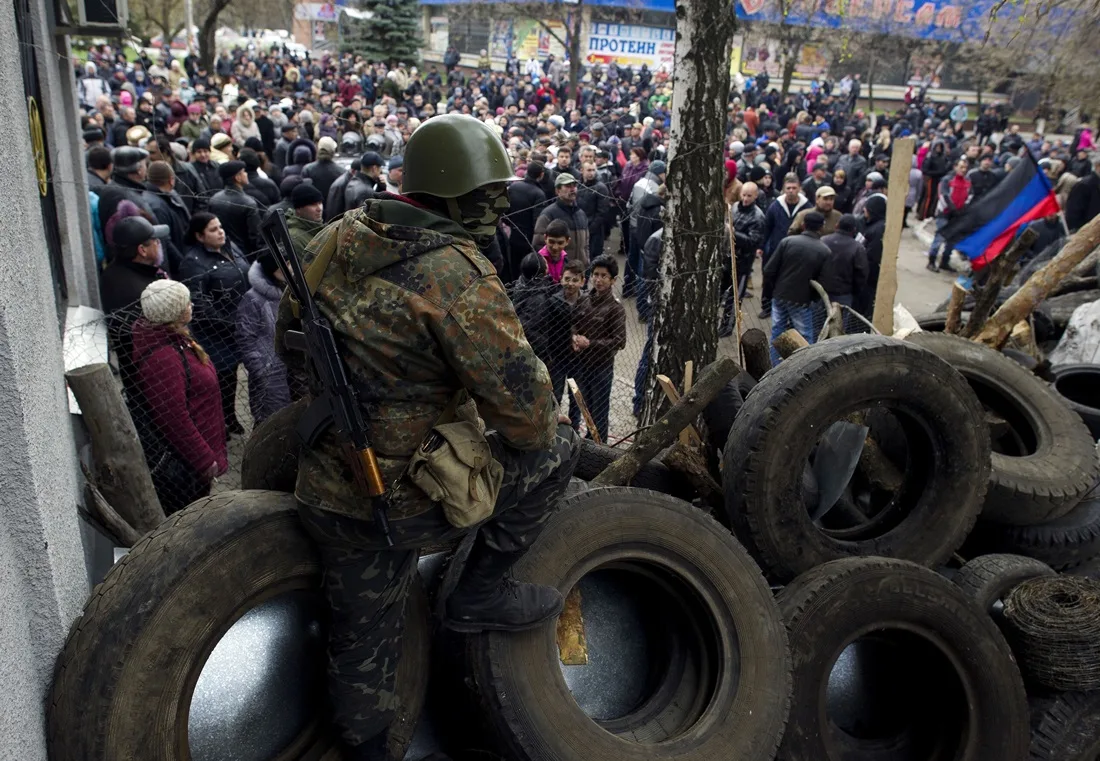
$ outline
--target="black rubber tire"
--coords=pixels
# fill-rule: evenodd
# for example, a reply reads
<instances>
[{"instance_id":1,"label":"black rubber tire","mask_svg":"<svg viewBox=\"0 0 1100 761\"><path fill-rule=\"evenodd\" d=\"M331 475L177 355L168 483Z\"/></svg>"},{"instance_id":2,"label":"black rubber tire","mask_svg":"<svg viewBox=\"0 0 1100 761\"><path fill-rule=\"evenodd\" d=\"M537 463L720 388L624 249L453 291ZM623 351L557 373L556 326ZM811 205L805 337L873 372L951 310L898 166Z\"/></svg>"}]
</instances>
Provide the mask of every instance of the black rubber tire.
<instances>
[{"instance_id":1,"label":"black rubber tire","mask_svg":"<svg viewBox=\"0 0 1100 761\"><path fill-rule=\"evenodd\" d=\"M287 591L315 589L320 596L321 568L314 546L300 525L293 495L267 491L234 491L208 497L171 516L132 548L96 587L81 617L74 623L56 665L46 706L48 754L53 761L115 761L140 758L144 761L189 761L186 712L196 678L218 640L241 615L265 600ZM404 653L397 670L398 715L390 730L390 752L400 759L408 748L427 693L430 640L430 618L422 583L416 578L410 595L403 639ZM327 729L314 723L273 761L302 761L319 758L332 743Z\"/></svg>"},{"instance_id":2,"label":"black rubber tire","mask_svg":"<svg viewBox=\"0 0 1100 761\"><path fill-rule=\"evenodd\" d=\"M302 399L274 413L254 429L243 450L241 469L241 488L289 492L294 492L298 468L298 460L301 444L295 432L295 427L308 405L308 399Z\"/></svg>"},{"instance_id":3,"label":"black rubber tire","mask_svg":"<svg viewBox=\"0 0 1100 761\"><path fill-rule=\"evenodd\" d=\"M1100 557L1100 485L1067 514L1055 520L1034 526L1010 526L980 521L967 544L974 552L1007 552L1036 559L1059 571L1069 571Z\"/></svg>"},{"instance_id":4,"label":"black rubber tire","mask_svg":"<svg viewBox=\"0 0 1100 761\"><path fill-rule=\"evenodd\" d=\"M960 546L976 521L989 479L989 440L981 431L981 407L963 377L935 355L911 343L880 336L843 336L803 349L771 371L750 394L732 428L724 454L723 478L727 513L734 530L767 571L782 583L824 562L848 556L875 555L898 557L938 568ZM826 534L812 523L801 496L802 472L821 430L850 413L880 405L905 416L910 430L926 437L921 446L910 446L909 476L883 517L894 522L874 535L840 536Z\"/></svg>"},{"instance_id":5,"label":"black rubber tire","mask_svg":"<svg viewBox=\"0 0 1100 761\"><path fill-rule=\"evenodd\" d=\"M918 691L908 698L918 710L951 712L943 700L961 700L963 711L970 705L969 716L960 718L962 739L959 746L969 741L969 752L952 753L949 747L919 758L954 759L961 761L1023 761L1028 747L1028 709L1023 682L1008 645L994 623L953 584L932 571L907 562L880 558L850 558L828 562L798 577L779 594L778 603L787 623L794 671L791 716L777 758L783 761L839 761L843 759L897 759L907 757L884 747L861 753L859 746L873 741L858 741L829 722L821 699L836 661L848 644L869 633L914 635L946 659L919 664L942 669L965 685L966 695L935 694L942 683L930 675L927 692L912 684L897 692ZM931 741L941 729L929 715L916 736Z\"/></svg>"},{"instance_id":6,"label":"black rubber tire","mask_svg":"<svg viewBox=\"0 0 1100 761\"><path fill-rule=\"evenodd\" d=\"M1040 576L1054 575L1055 571L1046 564L1032 558L1008 554L990 554L980 556L966 563L953 578L953 582L959 587L984 610L991 613L996 602L1001 601L1010 590L1023 581Z\"/></svg>"},{"instance_id":7,"label":"black rubber tire","mask_svg":"<svg viewBox=\"0 0 1100 761\"><path fill-rule=\"evenodd\" d=\"M1053 386L1054 390L1081 419L1089 430L1093 438L1100 441L1100 385L1100 365L1092 364L1062 365L1053 369L1055 380Z\"/></svg>"},{"instance_id":8,"label":"black rubber tire","mask_svg":"<svg viewBox=\"0 0 1100 761\"><path fill-rule=\"evenodd\" d=\"M489 634L471 638L468 649L469 670L483 705L490 736L495 738L502 756L512 761L582 761L590 758L623 761L712 761L717 758L735 758L741 761L770 761L782 735L788 708L790 667L783 624L770 591L756 565L725 528L699 510L669 496L632 488L599 488L568 499L548 523L535 545L514 567L520 580L551 585L566 594L582 577L599 567L637 567L676 582L684 609L667 613L671 617L690 609L708 622L698 633L718 649L699 666L709 687L654 709L648 727L618 728L619 737L584 714L564 683L553 629L546 628L522 634ZM693 712L682 724L665 725L662 716L687 709ZM631 741L656 728L670 736L641 742Z\"/></svg>"},{"instance_id":9,"label":"black rubber tire","mask_svg":"<svg viewBox=\"0 0 1100 761\"><path fill-rule=\"evenodd\" d=\"M1021 436L1030 440L1033 454L1015 457L993 451L990 485L982 511L983 519L1011 525L1033 525L1053 520L1069 512L1095 484L1100 472L1094 442L1081 420L1039 379L1002 354L981 344L955 336L917 332L907 340L939 355L961 373L971 385L984 405L993 409L1006 419Z\"/></svg>"},{"instance_id":10,"label":"black rubber tire","mask_svg":"<svg viewBox=\"0 0 1100 761\"><path fill-rule=\"evenodd\" d=\"M1032 698L1032 735L1029 761L1096 761L1100 756L1100 692L1083 693L1079 692L1064 692L1051 697Z\"/></svg>"},{"instance_id":11,"label":"black rubber tire","mask_svg":"<svg viewBox=\"0 0 1100 761\"><path fill-rule=\"evenodd\" d=\"M718 452L725 446L730 429L748 394L757 382L753 377L743 370L723 388L718 394L704 409L702 415L707 431L708 446Z\"/></svg>"},{"instance_id":12,"label":"black rubber tire","mask_svg":"<svg viewBox=\"0 0 1100 761\"><path fill-rule=\"evenodd\" d=\"M629 485L639 488L644 488L690 500L695 492L687 478L668 467L658 459L654 459L641 468ZM600 474L609 465L622 457L626 450L595 443L588 439L581 439L581 451L573 476L589 482Z\"/></svg>"}]
</instances>

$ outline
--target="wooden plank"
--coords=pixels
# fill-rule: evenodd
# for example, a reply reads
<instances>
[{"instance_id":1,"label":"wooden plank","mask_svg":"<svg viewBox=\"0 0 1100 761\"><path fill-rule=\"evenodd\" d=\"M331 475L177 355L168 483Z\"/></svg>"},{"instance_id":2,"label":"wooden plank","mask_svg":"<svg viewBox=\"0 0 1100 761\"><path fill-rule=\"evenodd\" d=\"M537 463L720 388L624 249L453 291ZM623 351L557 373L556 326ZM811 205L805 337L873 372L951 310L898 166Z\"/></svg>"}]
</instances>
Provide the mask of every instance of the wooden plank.
<instances>
[{"instance_id":1,"label":"wooden plank","mask_svg":"<svg viewBox=\"0 0 1100 761\"><path fill-rule=\"evenodd\" d=\"M786 359L799 349L809 346L809 344L803 336L795 329L791 328L776 337L772 343L775 348L782 358Z\"/></svg>"},{"instance_id":2,"label":"wooden plank","mask_svg":"<svg viewBox=\"0 0 1100 761\"><path fill-rule=\"evenodd\" d=\"M887 213L882 256L873 319L874 326L885 335L893 335L893 310L897 289L897 261L901 239L905 200L909 187L909 175L915 148L915 137L894 139L887 193Z\"/></svg>"},{"instance_id":3,"label":"wooden plank","mask_svg":"<svg viewBox=\"0 0 1100 761\"><path fill-rule=\"evenodd\" d=\"M684 379L684 392L685 394L690 391L693 383L693 360L689 360L685 362Z\"/></svg>"},{"instance_id":4,"label":"wooden plank","mask_svg":"<svg viewBox=\"0 0 1100 761\"><path fill-rule=\"evenodd\" d=\"M952 291L947 311L944 331L945 333L954 334L958 333L963 308L968 291L956 281L952 286Z\"/></svg>"},{"instance_id":5,"label":"wooden plank","mask_svg":"<svg viewBox=\"0 0 1100 761\"><path fill-rule=\"evenodd\" d=\"M730 357L721 357L701 371L700 377L691 390L678 402L673 404L657 422L641 431L623 457L613 462L591 482L596 485L611 486L621 486L630 482L640 469L676 438L680 430L697 418L702 411L740 370L740 366Z\"/></svg>"},{"instance_id":6,"label":"wooden plank","mask_svg":"<svg viewBox=\"0 0 1100 761\"><path fill-rule=\"evenodd\" d=\"M665 375L657 374L657 380L669 402L673 404L677 403L681 398L679 393L669 377ZM693 440L701 445L701 438L693 426L690 425L679 432L679 440L683 445L688 446Z\"/></svg>"},{"instance_id":7,"label":"wooden plank","mask_svg":"<svg viewBox=\"0 0 1100 761\"><path fill-rule=\"evenodd\" d=\"M576 382L574 378L567 378L567 384L576 404L579 408L585 421L589 436L597 445L602 443L598 430Z\"/></svg>"}]
</instances>

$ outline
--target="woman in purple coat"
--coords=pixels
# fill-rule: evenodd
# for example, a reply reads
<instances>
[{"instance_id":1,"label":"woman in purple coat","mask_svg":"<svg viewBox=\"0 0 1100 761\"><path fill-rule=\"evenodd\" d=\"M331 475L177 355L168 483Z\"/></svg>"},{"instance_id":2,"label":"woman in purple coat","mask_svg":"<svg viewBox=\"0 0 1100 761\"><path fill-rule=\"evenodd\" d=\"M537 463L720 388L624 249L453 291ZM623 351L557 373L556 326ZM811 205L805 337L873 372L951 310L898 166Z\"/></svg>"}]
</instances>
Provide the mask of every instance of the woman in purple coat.
<instances>
[{"instance_id":1,"label":"woman in purple coat","mask_svg":"<svg viewBox=\"0 0 1100 761\"><path fill-rule=\"evenodd\" d=\"M239 352L248 374L249 398L250 409L256 425L292 401L286 366L275 351L274 342L276 316L284 285L283 276L271 254L265 253L254 262L248 272L250 288L241 299L237 312L236 337Z\"/></svg>"}]
</instances>

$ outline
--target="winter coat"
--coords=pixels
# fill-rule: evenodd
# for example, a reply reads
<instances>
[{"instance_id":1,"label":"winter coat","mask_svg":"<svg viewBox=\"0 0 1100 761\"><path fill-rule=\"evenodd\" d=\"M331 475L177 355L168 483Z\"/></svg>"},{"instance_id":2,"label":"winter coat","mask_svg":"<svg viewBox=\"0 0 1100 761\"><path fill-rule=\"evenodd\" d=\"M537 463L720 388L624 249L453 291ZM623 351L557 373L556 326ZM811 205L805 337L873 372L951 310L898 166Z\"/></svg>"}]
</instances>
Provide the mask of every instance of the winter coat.
<instances>
[{"instance_id":1,"label":"winter coat","mask_svg":"<svg viewBox=\"0 0 1100 761\"><path fill-rule=\"evenodd\" d=\"M563 220L570 231L570 241L566 248L569 257L584 264L587 270L588 264L588 232L589 224L586 214L576 205L568 206L558 199L542 211L536 220L532 242L535 251L545 245L545 231L550 222L557 220Z\"/></svg>"},{"instance_id":2,"label":"winter coat","mask_svg":"<svg viewBox=\"0 0 1100 761\"><path fill-rule=\"evenodd\" d=\"M212 161L204 162L195 161L190 164L201 182L202 188L200 193L208 198L223 188L224 184L220 177L216 164Z\"/></svg>"},{"instance_id":3,"label":"winter coat","mask_svg":"<svg viewBox=\"0 0 1100 761\"><path fill-rule=\"evenodd\" d=\"M642 268L642 277L648 281L656 281L659 274L659 266L663 237L663 228L657 230L649 236L643 245Z\"/></svg>"},{"instance_id":4,"label":"winter coat","mask_svg":"<svg viewBox=\"0 0 1100 761\"><path fill-rule=\"evenodd\" d=\"M635 243L640 249L646 242L656 229L662 225L662 212L666 200L656 194L647 194L643 199L634 219L635 224L631 232Z\"/></svg>"},{"instance_id":5,"label":"winter coat","mask_svg":"<svg viewBox=\"0 0 1100 761\"><path fill-rule=\"evenodd\" d=\"M557 285L545 276L530 278L522 276L508 285L507 290L526 337L535 353L549 368L552 364L552 351L550 330L554 327L550 321L547 307L550 298L557 289Z\"/></svg>"},{"instance_id":6,"label":"winter coat","mask_svg":"<svg viewBox=\"0 0 1100 761\"><path fill-rule=\"evenodd\" d=\"M345 188L344 199L345 211L361 207L368 201L377 198L378 193L385 189L368 175L360 172L350 178Z\"/></svg>"},{"instance_id":7,"label":"winter coat","mask_svg":"<svg viewBox=\"0 0 1100 761\"><path fill-rule=\"evenodd\" d=\"M283 287L265 276L260 263L252 263L248 273L248 282L251 286L241 299L237 309L235 334L238 352L248 376L250 410L257 425L272 414L291 403L291 396L286 366L275 351L274 340L278 304L283 292Z\"/></svg>"},{"instance_id":8,"label":"winter coat","mask_svg":"<svg viewBox=\"0 0 1100 761\"><path fill-rule=\"evenodd\" d=\"M858 187L862 186L864 177L868 170L867 160L861 155L852 156L849 154L839 158L836 165L836 170L844 170L846 175L848 184L853 187Z\"/></svg>"},{"instance_id":9,"label":"winter coat","mask_svg":"<svg viewBox=\"0 0 1100 761\"><path fill-rule=\"evenodd\" d=\"M647 173L645 177L636 182L632 188L629 200L629 207L630 225L632 229L636 228L643 201L648 195L655 195L659 186L661 183L657 176L651 173Z\"/></svg>"},{"instance_id":10,"label":"winter coat","mask_svg":"<svg viewBox=\"0 0 1100 761\"><path fill-rule=\"evenodd\" d=\"M791 224L794 218L799 212L812 208L812 204L804 195L800 194L798 201L794 208L790 208L787 204L785 196L781 195L770 205L765 215L764 238L763 250L765 258L769 257L787 235Z\"/></svg>"},{"instance_id":11,"label":"winter coat","mask_svg":"<svg viewBox=\"0 0 1100 761\"><path fill-rule=\"evenodd\" d=\"M910 169L908 183L908 189L905 202L906 208L915 208L918 202L923 182L923 172L914 166Z\"/></svg>"},{"instance_id":12,"label":"winter coat","mask_svg":"<svg viewBox=\"0 0 1100 761\"><path fill-rule=\"evenodd\" d=\"M827 214L823 214L825 222L820 234L827 235L834 232L842 215L838 210L834 208ZM795 215L788 230L789 235L796 235L804 232L804 221L805 217L810 211L814 211L815 207L811 206Z\"/></svg>"},{"instance_id":13,"label":"winter coat","mask_svg":"<svg viewBox=\"0 0 1100 761\"><path fill-rule=\"evenodd\" d=\"M509 210L504 220L513 228L509 240L510 251L527 253L533 250L532 243L534 236L535 223L546 202L546 196L536 181L525 177L522 181L512 183L507 190L509 201Z\"/></svg>"},{"instance_id":14,"label":"winter coat","mask_svg":"<svg viewBox=\"0 0 1100 761\"><path fill-rule=\"evenodd\" d=\"M861 292L865 286L868 272L866 252L862 244L851 235L841 232L837 232L820 239L831 250L821 269L818 280L830 297L852 295Z\"/></svg>"},{"instance_id":15,"label":"winter coat","mask_svg":"<svg viewBox=\"0 0 1100 761\"><path fill-rule=\"evenodd\" d=\"M184 202L175 190L164 194L155 185L148 185L144 197L156 218L158 224L168 225L170 232L169 237L165 244L165 259L170 273L175 277L182 261L186 245L185 240L191 216Z\"/></svg>"},{"instance_id":16,"label":"winter coat","mask_svg":"<svg viewBox=\"0 0 1100 761\"><path fill-rule=\"evenodd\" d=\"M1094 218L1100 211L1100 176L1095 172L1090 172L1079 180L1070 192L1067 202L1065 212L1066 221L1070 231L1074 232Z\"/></svg>"},{"instance_id":17,"label":"winter coat","mask_svg":"<svg viewBox=\"0 0 1100 761\"><path fill-rule=\"evenodd\" d=\"M323 227L322 223L314 222L299 216L292 211L286 215L287 226L296 252L301 257L304 253L306 248L316 234Z\"/></svg>"},{"instance_id":18,"label":"winter coat","mask_svg":"<svg viewBox=\"0 0 1100 761\"><path fill-rule=\"evenodd\" d=\"M245 143L249 138L254 137L260 140L261 136L259 128L255 121L254 111L249 107L241 105L237 110L237 117L233 122L230 132L233 142L238 146L243 147Z\"/></svg>"},{"instance_id":19,"label":"winter coat","mask_svg":"<svg viewBox=\"0 0 1100 761\"><path fill-rule=\"evenodd\" d=\"M140 388L160 434L195 474L201 474L216 463L218 474L228 470L225 425L217 376L213 364L202 362L188 340L168 326L150 324L141 318L133 326L132 362L137 369Z\"/></svg>"},{"instance_id":20,"label":"winter coat","mask_svg":"<svg viewBox=\"0 0 1100 761\"><path fill-rule=\"evenodd\" d=\"M574 316L574 332L587 338L590 342L588 348L575 354L579 365L590 371L595 368L613 363L615 354L626 346L625 311L621 303L610 290L603 294L593 290L581 299Z\"/></svg>"},{"instance_id":21,"label":"winter coat","mask_svg":"<svg viewBox=\"0 0 1100 761\"><path fill-rule=\"evenodd\" d=\"M755 203L746 208L737 202L732 208L731 217L735 239L735 245L738 255L746 256L755 255L756 251L762 249L765 239L765 232L766 222L765 215ZM723 263L727 259L723 257Z\"/></svg>"},{"instance_id":22,"label":"winter coat","mask_svg":"<svg viewBox=\"0 0 1100 761\"><path fill-rule=\"evenodd\" d=\"M302 177L310 180L326 199L333 184L345 171L331 159L325 158L307 164L302 171Z\"/></svg>"},{"instance_id":23,"label":"winter coat","mask_svg":"<svg viewBox=\"0 0 1100 761\"><path fill-rule=\"evenodd\" d=\"M345 194L346 188L353 174L348 171L339 176L331 185L324 206L324 220L326 223L334 219L346 210L345 201Z\"/></svg>"},{"instance_id":24,"label":"winter coat","mask_svg":"<svg viewBox=\"0 0 1100 761\"><path fill-rule=\"evenodd\" d=\"M229 239L249 260L254 259L257 253L265 247L260 231L261 221L261 211L259 203L253 198L236 187L222 189L214 194L209 203L208 208L221 222Z\"/></svg>"},{"instance_id":25,"label":"winter coat","mask_svg":"<svg viewBox=\"0 0 1100 761\"><path fill-rule=\"evenodd\" d=\"M180 268L179 279L191 290L193 305L193 317L192 330L197 340L204 346L220 373L233 368L239 361L234 331L239 303L249 287L248 274L250 266L233 242L228 242L223 252L213 252L196 243L190 246Z\"/></svg>"},{"instance_id":26,"label":"winter coat","mask_svg":"<svg viewBox=\"0 0 1100 761\"><path fill-rule=\"evenodd\" d=\"M886 200L879 197L870 199L865 208L867 219L864 223L862 233L864 237L863 244L867 255L868 273L866 286L861 293L855 294L854 307L869 320L872 314L883 252L883 240L885 229Z\"/></svg>"},{"instance_id":27,"label":"winter coat","mask_svg":"<svg viewBox=\"0 0 1100 761\"><path fill-rule=\"evenodd\" d=\"M971 170L968 174L967 177L971 184L973 202L976 201L993 189L999 183L1003 176L998 170L992 169L985 171L979 168Z\"/></svg>"},{"instance_id":28,"label":"winter coat","mask_svg":"<svg viewBox=\"0 0 1100 761\"><path fill-rule=\"evenodd\" d=\"M597 180L593 180L591 184L587 183L582 180L578 186L577 204L585 213L589 221L590 229L598 225L602 225L610 205L610 192L605 184Z\"/></svg>"},{"instance_id":29,"label":"winter coat","mask_svg":"<svg viewBox=\"0 0 1100 761\"><path fill-rule=\"evenodd\" d=\"M616 190L618 197L624 202L629 201L635 184L647 174L649 165L647 161L643 160L637 166L628 161L622 172L621 177Z\"/></svg>"},{"instance_id":30,"label":"winter coat","mask_svg":"<svg viewBox=\"0 0 1100 761\"><path fill-rule=\"evenodd\" d=\"M152 210L149 206L145 193L145 186L131 180L127 177L116 173L112 177L109 183L98 190L99 200L99 224L101 230L105 230L107 222L117 210L120 203L125 200L129 200L145 212L152 214Z\"/></svg>"},{"instance_id":31,"label":"winter coat","mask_svg":"<svg viewBox=\"0 0 1100 761\"><path fill-rule=\"evenodd\" d=\"M823 266L831 251L816 234L805 232L785 238L771 255L763 269L764 281L761 297L765 300L778 300L798 304L812 304L818 296L810 285L810 280L818 280Z\"/></svg>"},{"instance_id":32,"label":"winter coat","mask_svg":"<svg viewBox=\"0 0 1100 761\"><path fill-rule=\"evenodd\" d=\"M950 219L957 215L970 201L972 187L970 181L964 176L959 176L953 172L941 179L939 187L939 197L937 209L938 214Z\"/></svg>"},{"instance_id":33,"label":"winter coat","mask_svg":"<svg viewBox=\"0 0 1100 761\"><path fill-rule=\"evenodd\" d=\"M255 191L248 193L259 202L261 206L266 207L276 203L281 199L281 195L278 185L272 180L261 175L258 170L251 170L247 171L248 181L247 193L249 187Z\"/></svg>"}]
</instances>

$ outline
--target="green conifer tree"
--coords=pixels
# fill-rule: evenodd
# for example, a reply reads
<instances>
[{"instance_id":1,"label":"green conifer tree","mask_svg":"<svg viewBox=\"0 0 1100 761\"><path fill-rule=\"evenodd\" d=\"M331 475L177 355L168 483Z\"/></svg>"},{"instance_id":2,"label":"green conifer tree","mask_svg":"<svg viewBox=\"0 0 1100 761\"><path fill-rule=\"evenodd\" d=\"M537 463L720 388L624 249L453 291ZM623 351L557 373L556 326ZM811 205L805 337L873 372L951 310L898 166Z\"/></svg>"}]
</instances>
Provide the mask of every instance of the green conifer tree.
<instances>
[{"instance_id":1,"label":"green conifer tree","mask_svg":"<svg viewBox=\"0 0 1100 761\"><path fill-rule=\"evenodd\" d=\"M380 61L392 65L399 63L410 65L419 62L421 45L421 8L416 0L360 0L359 6L374 15L366 24L365 34L361 34L354 52L372 61Z\"/></svg>"}]
</instances>

